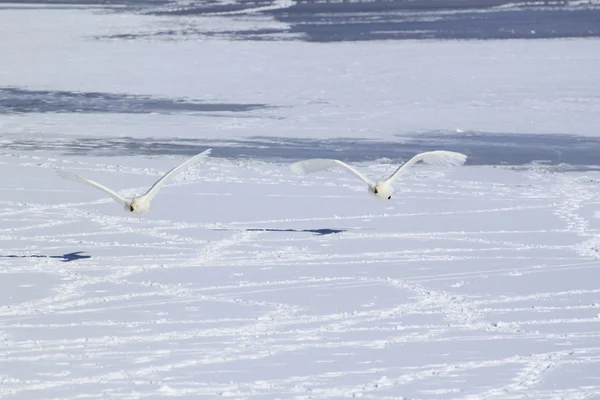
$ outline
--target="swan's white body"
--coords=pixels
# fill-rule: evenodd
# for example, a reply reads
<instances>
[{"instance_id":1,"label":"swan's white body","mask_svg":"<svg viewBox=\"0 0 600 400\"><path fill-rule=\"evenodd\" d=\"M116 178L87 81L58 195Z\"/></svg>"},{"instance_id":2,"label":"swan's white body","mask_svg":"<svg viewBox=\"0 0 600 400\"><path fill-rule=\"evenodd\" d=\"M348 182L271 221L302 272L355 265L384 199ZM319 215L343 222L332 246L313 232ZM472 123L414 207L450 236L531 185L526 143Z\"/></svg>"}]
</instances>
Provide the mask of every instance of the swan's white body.
<instances>
[{"instance_id":1,"label":"swan's white body","mask_svg":"<svg viewBox=\"0 0 600 400\"><path fill-rule=\"evenodd\" d=\"M168 178L174 176L177 172L182 172L185 167L188 167L206 158L210 153L212 149L208 149L173 168L152 185L148 191L142 195L131 198L124 198L114 191L98 183L67 171L60 170L56 172L63 178L84 183L94 187L105 192L117 202L122 204L126 213L140 217L146 215L150 209L150 204L152 200L157 194Z\"/></svg>"},{"instance_id":2,"label":"swan's white body","mask_svg":"<svg viewBox=\"0 0 600 400\"><path fill-rule=\"evenodd\" d=\"M444 165L461 165L466 162L467 156L461 153L441 150L420 153L414 156L409 160L398 168L391 176L384 180L373 180L365 176L355 168L339 160L331 159L309 159L293 163L290 167L293 173L298 174L304 174L319 171L336 167L342 167L349 171L367 184L369 193L378 199L390 199L394 191L392 184L393 181L406 172L409 167L420 161L427 164Z\"/></svg>"}]
</instances>

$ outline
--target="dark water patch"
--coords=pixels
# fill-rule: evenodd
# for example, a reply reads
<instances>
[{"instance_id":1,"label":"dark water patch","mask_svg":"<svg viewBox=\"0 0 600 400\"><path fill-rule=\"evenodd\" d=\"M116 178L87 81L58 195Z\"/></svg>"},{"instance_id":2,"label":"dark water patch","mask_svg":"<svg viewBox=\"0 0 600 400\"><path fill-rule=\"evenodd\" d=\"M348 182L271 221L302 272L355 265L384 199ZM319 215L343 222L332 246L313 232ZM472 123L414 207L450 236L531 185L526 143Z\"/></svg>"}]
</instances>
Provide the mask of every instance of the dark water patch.
<instances>
[{"instance_id":1,"label":"dark water patch","mask_svg":"<svg viewBox=\"0 0 600 400\"><path fill-rule=\"evenodd\" d=\"M315 0L298 0L287 2L279 0L260 0L212 1L200 0L183 3L175 1L159 4L156 8L151 2L143 1L139 3L131 1L130 6L143 5L147 14L167 16L203 16L218 15L225 16L229 14L239 16L259 12L263 14L280 15L295 15L314 16L320 14L329 16L368 13L381 13L380 15L411 11L427 12L477 10L501 10L505 8L532 9L563 9L573 7L570 0L561 0L521 2L506 0L358 0L350 2Z\"/></svg>"},{"instance_id":2,"label":"dark water patch","mask_svg":"<svg viewBox=\"0 0 600 400\"><path fill-rule=\"evenodd\" d=\"M398 135L395 141L380 141L364 139L340 138L322 140L302 138L251 137L243 139L221 140L217 139L137 138L126 137L112 138L88 138L51 140L4 140L0 148L5 151L44 151L69 155L120 156L176 155L191 156L211 147L213 157L253 159L287 163L307 158L333 158L351 162L375 161L382 158L400 163L420 152L442 149L462 152L469 156L467 165L522 165L537 161L552 165L567 164L574 166L600 166L600 139L573 135L549 134L504 134L480 132L444 132L436 131L411 135Z\"/></svg>"},{"instance_id":3,"label":"dark water patch","mask_svg":"<svg viewBox=\"0 0 600 400\"><path fill-rule=\"evenodd\" d=\"M43 255L0 255L0 258L32 258L34 259L39 258L43 258L58 259L62 262L70 262L83 259L88 259L92 257L87 255L82 255L83 252L79 251L79 252L68 253L59 256L57 255L53 256Z\"/></svg>"},{"instance_id":4,"label":"dark water patch","mask_svg":"<svg viewBox=\"0 0 600 400\"><path fill-rule=\"evenodd\" d=\"M135 114L154 113L164 114L185 113L247 112L259 109L267 108L270 106L263 104L210 103L180 99L172 99L147 96L94 92L49 91L41 90L31 90L19 88L5 87L0 89L0 114L47 113L131 113Z\"/></svg>"},{"instance_id":5,"label":"dark water patch","mask_svg":"<svg viewBox=\"0 0 600 400\"><path fill-rule=\"evenodd\" d=\"M288 3L272 0L239 0L232 2L202 1L156 3L140 3L130 2L123 10L172 17L173 24L143 33L123 32L101 38L122 39L170 39L175 40L218 36L233 40L302 40L316 42L421 39L454 40L491 39L531 39L600 37L600 6L596 4L575 3L566 0L548 1L517 2L506 0L426 0L422 1L400 0L361 0L348 2L313 0L302 0ZM236 30L237 19L257 15L270 16L285 26L274 28L257 24L255 29L249 30L245 27ZM200 19L198 23L191 23L189 17L209 17L230 18L231 24L223 24L223 29L204 29Z\"/></svg>"},{"instance_id":6,"label":"dark water patch","mask_svg":"<svg viewBox=\"0 0 600 400\"><path fill-rule=\"evenodd\" d=\"M190 27L183 29L172 29L158 30L148 33L131 33L104 35L94 37L98 40L122 40L159 39L170 40L187 39L195 37L200 39L217 38L226 38L232 40L259 41L276 40L283 41L297 39L292 36L286 36L289 31L283 31L279 29L265 29L245 30L229 31L231 30L206 31L199 27Z\"/></svg>"},{"instance_id":7,"label":"dark water patch","mask_svg":"<svg viewBox=\"0 0 600 400\"><path fill-rule=\"evenodd\" d=\"M277 20L291 25L289 33L302 35L304 40L318 42L415 39L435 39L440 40L473 39L483 40L490 39L539 39L577 37L600 37L600 10L502 10L489 12L431 13L425 14L418 12L411 14L403 13L399 14L367 15L358 11L352 13L303 15L291 12L285 15L278 15Z\"/></svg>"},{"instance_id":8,"label":"dark water patch","mask_svg":"<svg viewBox=\"0 0 600 400\"><path fill-rule=\"evenodd\" d=\"M440 148L464 153L469 155L468 163L474 165L519 165L526 164L536 161L553 165L564 164L587 166L600 166L600 140L594 137L560 134L520 134L502 133L468 132L445 133L440 131L406 137L402 135L397 135L400 140L405 141L399 146L408 146L415 149L422 149L428 151Z\"/></svg>"}]
</instances>

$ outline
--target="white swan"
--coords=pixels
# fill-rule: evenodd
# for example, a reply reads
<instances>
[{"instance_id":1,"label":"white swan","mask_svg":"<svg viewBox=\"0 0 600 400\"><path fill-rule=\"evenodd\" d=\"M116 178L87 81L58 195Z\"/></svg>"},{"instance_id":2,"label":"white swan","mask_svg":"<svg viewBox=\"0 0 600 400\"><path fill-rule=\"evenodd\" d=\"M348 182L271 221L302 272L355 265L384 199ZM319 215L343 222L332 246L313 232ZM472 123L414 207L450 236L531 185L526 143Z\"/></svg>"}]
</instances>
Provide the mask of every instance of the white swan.
<instances>
[{"instance_id":1,"label":"white swan","mask_svg":"<svg viewBox=\"0 0 600 400\"><path fill-rule=\"evenodd\" d=\"M375 181L365 176L355 168L339 160L333 159L309 159L293 163L290 167L293 173L298 174L303 174L320 171L334 167L343 167L368 184L368 192L379 199L391 199L394 189L391 184L396 179L405 172L411 166L420 161L427 164L444 165L461 165L466 162L467 156L461 153L441 150L436 150L417 154L398 168L388 179Z\"/></svg>"},{"instance_id":2,"label":"white swan","mask_svg":"<svg viewBox=\"0 0 600 400\"><path fill-rule=\"evenodd\" d=\"M142 195L131 198L124 198L114 191L98 183L67 171L61 170L57 171L58 175L63 178L84 183L103 191L113 198L116 201L124 206L125 212L141 217L148 213L150 209L150 203L164 184L168 178L188 167L206 158L210 153L212 149L208 149L189 159L168 172L152 185L148 191Z\"/></svg>"}]
</instances>

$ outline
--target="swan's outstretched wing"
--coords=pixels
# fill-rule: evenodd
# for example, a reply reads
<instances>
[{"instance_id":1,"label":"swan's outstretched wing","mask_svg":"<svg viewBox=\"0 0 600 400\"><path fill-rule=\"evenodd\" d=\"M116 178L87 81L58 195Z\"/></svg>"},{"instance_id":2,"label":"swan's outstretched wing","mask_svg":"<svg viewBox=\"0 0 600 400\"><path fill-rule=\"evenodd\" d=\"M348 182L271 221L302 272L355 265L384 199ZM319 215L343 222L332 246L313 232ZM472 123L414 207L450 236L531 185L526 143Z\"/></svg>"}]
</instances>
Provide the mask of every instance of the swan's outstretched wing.
<instances>
[{"instance_id":1,"label":"swan's outstretched wing","mask_svg":"<svg viewBox=\"0 0 600 400\"><path fill-rule=\"evenodd\" d=\"M62 177L62 178L87 184L107 193L110 196L116 201L124 205L128 204L128 201L114 191L96 182L92 181L70 172L62 170L56 170L57 174Z\"/></svg>"},{"instance_id":2,"label":"swan's outstretched wing","mask_svg":"<svg viewBox=\"0 0 600 400\"><path fill-rule=\"evenodd\" d=\"M370 185L374 185L374 181L365 176L355 168L339 160L331 159L308 159L291 164L290 168L294 174L305 174L310 173L341 166L346 169L365 182Z\"/></svg>"},{"instance_id":3,"label":"swan's outstretched wing","mask_svg":"<svg viewBox=\"0 0 600 400\"><path fill-rule=\"evenodd\" d=\"M407 171L408 168L418 162L421 161L427 164L442 165L461 165L466 162L467 156L461 153L441 150L433 151L421 153L414 156L398 168L386 181L391 182Z\"/></svg>"},{"instance_id":4,"label":"swan's outstretched wing","mask_svg":"<svg viewBox=\"0 0 600 400\"><path fill-rule=\"evenodd\" d=\"M149 201L153 199L164 184L168 178L183 170L186 167L188 167L202 160L210 154L212 149L208 149L196 155L197 156L192 157L181 164L173 168L157 181L153 184L151 188L144 194Z\"/></svg>"}]
</instances>

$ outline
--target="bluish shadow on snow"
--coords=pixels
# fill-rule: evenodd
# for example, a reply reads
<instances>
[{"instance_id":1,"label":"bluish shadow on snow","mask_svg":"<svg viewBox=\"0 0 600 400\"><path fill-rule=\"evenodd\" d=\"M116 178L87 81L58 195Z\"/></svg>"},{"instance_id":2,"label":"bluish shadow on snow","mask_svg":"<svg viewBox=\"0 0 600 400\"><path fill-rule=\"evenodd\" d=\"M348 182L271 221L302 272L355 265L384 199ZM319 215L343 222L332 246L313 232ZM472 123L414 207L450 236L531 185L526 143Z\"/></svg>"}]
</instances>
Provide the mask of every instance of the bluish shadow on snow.
<instances>
[{"instance_id":1,"label":"bluish shadow on snow","mask_svg":"<svg viewBox=\"0 0 600 400\"><path fill-rule=\"evenodd\" d=\"M186 113L248 112L253 110L266 108L269 106L262 104L208 103L183 99L177 99L159 98L147 96L93 92L48 91L6 87L0 89L0 114L45 113L124 113L133 114L156 113L163 114Z\"/></svg>"},{"instance_id":2,"label":"bluish shadow on snow","mask_svg":"<svg viewBox=\"0 0 600 400\"><path fill-rule=\"evenodd\" d=\"M215 139L168 139L123 137L119 138L84 138L56 140L27 140L3 141L3 149L25 151L40 150L69 155L118 156L161 155L192 156L212 146L212 157L255 159L273 162L287 163L307 158L335 158L350 162L364 162L382 159L400 163L420 152L441 149L457 151L468 154L468 165L522 165L537 161L552 165L567 164L574 166L600 166L600 139L572 135L550 134L503 134L479 132L456 132L446 133L437 131L410 135L399 135L395 141L379 141L364 139L342 138L321 140L301 138L251 137L244 139L219 140Z\"/></svg>"},{"instance_id":3,"label":"bluish shadow on snow","mask_svg":"<svg viewBox=\"0 0 600 400\"><path fill-rule=\"evenodd\" d=\"M328 228L322 229L289 229L259 228L250 228L245 231L254 232L288 232L309 233L313 233L320 236L340 233L348 231L343 229L326 229Z\"/></svg>"},{"instance_id":4,"label":"bluish shadow on snow","mask_svg":"<svg viewBox=\"0 0 600 400\"><path fill-rule=\"evenodd\" d=\"M63 262L69 262L84 259L88 259L92 257L87 255L82 255L83 252L80 251L78 252L69 253L58 256L36 255L0 255L0 258L43 258L58 259Z\"/></svg>"}]
</instances>

